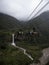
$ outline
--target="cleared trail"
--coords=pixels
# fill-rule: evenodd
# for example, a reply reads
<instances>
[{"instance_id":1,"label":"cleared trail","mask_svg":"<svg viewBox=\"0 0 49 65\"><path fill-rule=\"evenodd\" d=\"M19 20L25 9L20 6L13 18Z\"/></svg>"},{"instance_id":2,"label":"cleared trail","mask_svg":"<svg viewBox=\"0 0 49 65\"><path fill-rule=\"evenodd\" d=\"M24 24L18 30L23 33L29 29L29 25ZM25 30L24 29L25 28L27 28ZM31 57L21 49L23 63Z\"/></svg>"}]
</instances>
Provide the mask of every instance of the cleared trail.
<instances>
[{"instance_id":1,"label":"cleared trail","mask_svg":"<svg viewBox=\"0 0 49 65\"><path fill-rule=\"evenodd\" d=\"M29 54L25 51L27 50L21 47L17 46L13 43L12 45L17 48L23 51L24 54L33 61L33 59L30 54Z\"/></svg>"}]
</instances>

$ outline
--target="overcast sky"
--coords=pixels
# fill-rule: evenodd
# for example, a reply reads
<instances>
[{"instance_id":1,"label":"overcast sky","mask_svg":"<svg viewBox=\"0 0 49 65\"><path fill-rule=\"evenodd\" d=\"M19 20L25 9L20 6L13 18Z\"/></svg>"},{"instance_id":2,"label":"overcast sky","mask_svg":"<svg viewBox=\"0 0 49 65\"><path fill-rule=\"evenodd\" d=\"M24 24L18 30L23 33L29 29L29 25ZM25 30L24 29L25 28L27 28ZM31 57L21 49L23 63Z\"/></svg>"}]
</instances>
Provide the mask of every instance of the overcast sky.
<instances>
[{"instance_id":1,"label":"overcast sky","mask_svg":"<svg viewBox=\"0 0 49 65\"><path fill-rule=\"evenodd\" d=\"M37 6L41 2L41 0L0 0L0 12L10 15L18 19L18 20L28 20L28 16L30 20L31 18L34 18L34 16L49 0L43 0L43 2L39 6L34 12L31 16L30 15ZM35 17L42 13L41 13L46 11L49 10L49 4L41 12L39 12L39 14L36 15ZM29 16L30 16L30 17Z\"/></svg>"}]
</instances>

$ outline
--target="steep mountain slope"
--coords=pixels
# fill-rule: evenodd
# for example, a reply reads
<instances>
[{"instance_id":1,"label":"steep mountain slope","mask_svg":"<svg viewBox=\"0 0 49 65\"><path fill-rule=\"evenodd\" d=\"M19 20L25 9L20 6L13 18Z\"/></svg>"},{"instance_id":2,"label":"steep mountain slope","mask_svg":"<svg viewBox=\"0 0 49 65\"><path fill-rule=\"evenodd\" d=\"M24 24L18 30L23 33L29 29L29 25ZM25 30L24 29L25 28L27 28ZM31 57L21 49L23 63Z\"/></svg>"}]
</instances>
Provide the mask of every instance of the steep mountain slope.
<instances>
[{"instance_id":1,"label":"steep mountain slope","mask_svg":"<svg viewBox=\"0 0 49 65\"><path fill-rule=\"evenodd\" d=\"M34 19L29 21L28 23L27 21L27 25L31 28L34 26L37 30L43 34L48 35L49 35L49 11L47 11L43 13L39 16Z\"/></svg>"},{"instance_id":2,"label":"steep mountain slope","mask_svg":"<svg viewBox=\"0 0 49 65\"><path fill-rule=\"evenodd\" d=\"M43 13L39 16L37 17L36 18L24 23L25 22L21 22L14 18L8 15L0 13L0 29L15 29L13 30L18 29L25 29L23 30L29 29L27 30L31 29L29 30L33 29L34 26L38 32L39 31L41 34L45 35L49 35L49 11L47 11Z\"/></svg>"},{"instance_id":3,"label":"steep mountain slope","mask_svg":"<svg viewBox=\"0 0 49 65\"><path fill-rule=\"evenodd\" d=\"M16 19L8 15L1 13L0 14L0 29L17 29L22 27L22 23Z\"/></svg>"}]
</instances>

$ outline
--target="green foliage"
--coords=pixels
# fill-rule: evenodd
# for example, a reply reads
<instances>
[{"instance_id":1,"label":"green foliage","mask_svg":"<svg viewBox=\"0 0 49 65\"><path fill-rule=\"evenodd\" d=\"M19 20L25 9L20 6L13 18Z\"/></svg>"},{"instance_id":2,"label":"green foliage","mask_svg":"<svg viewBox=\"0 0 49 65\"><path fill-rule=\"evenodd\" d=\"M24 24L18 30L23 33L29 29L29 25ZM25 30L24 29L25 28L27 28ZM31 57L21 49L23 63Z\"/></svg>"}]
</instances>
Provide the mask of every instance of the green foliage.
<instances>
[{"instance_id":1,"label":"green foliage","mask_svg":"<svg viewBox=\"0 0 49 65\"><path fill-rule=\"evenodd\" d=\"M17 45L26 49L28 54L30 54L34 59L34 61L37 61L42 55L42 51L41 53L42 50L40 46L37 45L39 44L35 45L34 44L33 42L32 44L22 41L24 42L20 42L16 43Z\"/></svg>"},{"instance_id":2,"label":"green foliage","mask_svg":"<svg viewBox=\"0 0 49 65\"><path fill-rule=\"evenodd\" d=\"M4 42L2 43L6 42L10 42L11 38L11 33L7 32L0 32L0 38L1 42Z\"/></svg>"},{"instance_id":3,"label":"green foliage","mask_svg":"<svg viewBox=\"0 0 49 65\"><path fill-rule=\"evenodd\" d=\"M0 13L0 30L11 30L9 31L14 30L18 30L18 29L23 27L22 23L13 17L10 16L2 13Z\"/></svg>"},{"instance_id":4,"label":"green foliage","mask_svg":"<svg viewBox=\"0 0 49 65\"><path fill-rule=\"evenodd\" d=\"M0 65L27 65L31 63L32 61L26 56L18 49L12 46L8 46L5 50L1 51L3 50L0 50Z\"/></svg>"},{"instance_id":5,"label":"green foliage","mask_svg":"<svg viewBox=\"0 0 49 65\"><path fill-rule=\"evenodd\" d=\"M26 49L27 50L27 54L28 53L34 58L34 62L39 62L39 60L38 60L42 55L41 50L42 52L42 49L49 47L49 17L48 19L49 16L44 16L46 15L44 14L42 14L42 15L38 17L33 20L28 21L30 22L27 22L23 23L25 22L20 22L14 18L6 15L4 14L0 14L1 15L0 18L0 65L28 65L32 62L28 57L24 55L22 51L18 49L13 47L14 46L10 46L11 40L11 34L16 32L19 31L23 31L25 33L32 30L34 31L38 31L40 35L39 38L35 37L35 41L33 37L29 37L28 35L28 40L24 40L19 42L16 42L16 46L17 45ZM48 63L45 65L49 65L49 61ZM45 13L48 15L47 12Z\"/></svg>"}]
</instances>

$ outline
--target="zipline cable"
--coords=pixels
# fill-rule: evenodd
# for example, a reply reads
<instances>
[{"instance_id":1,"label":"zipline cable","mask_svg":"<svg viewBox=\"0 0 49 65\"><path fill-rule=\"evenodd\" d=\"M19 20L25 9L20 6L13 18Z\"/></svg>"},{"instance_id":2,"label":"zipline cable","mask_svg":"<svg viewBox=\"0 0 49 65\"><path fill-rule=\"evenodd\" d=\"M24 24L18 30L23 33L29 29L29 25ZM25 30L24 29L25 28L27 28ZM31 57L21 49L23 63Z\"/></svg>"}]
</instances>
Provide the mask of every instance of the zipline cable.
<instances>
[{"instance_id":1,"label":"zipline cable","mask_svg":"<svg viewBox=\"0 0 49 65\"><path fill-rule=\"evenodd\" d=\"M49 0L37 13L32 17L34 17L42 10L49 4Z\"/></svg>"},{"instance_id":2,"label":"zipline cable","mask_svg":"<svg viewBox=\"0 0 49 65\"><path fill-rule=\"evenodd\" d=\"M31 16L35 11L38 7L43 1L44 0L41 0L39 4L37 6L29 16L28 18L28 20Z\"/></svg>"}]
</instances>

